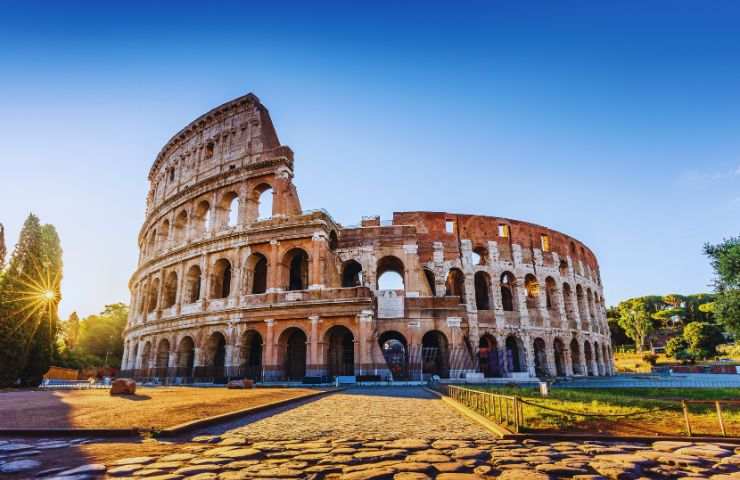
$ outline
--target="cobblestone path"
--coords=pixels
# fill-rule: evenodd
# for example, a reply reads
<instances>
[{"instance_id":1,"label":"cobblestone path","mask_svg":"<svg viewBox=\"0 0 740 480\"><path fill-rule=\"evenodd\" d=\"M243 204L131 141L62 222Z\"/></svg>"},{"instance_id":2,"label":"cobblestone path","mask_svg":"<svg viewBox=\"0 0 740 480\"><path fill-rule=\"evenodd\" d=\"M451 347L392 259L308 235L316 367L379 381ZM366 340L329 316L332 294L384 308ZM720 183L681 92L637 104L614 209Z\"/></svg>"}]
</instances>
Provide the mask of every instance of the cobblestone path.
<instances>
[{"instance_id":1,"label":"cobblestone path","mask_svg":"<svg viewBox=\"0 0 740 480\"><path fill-rule=\"evenodd\" d=\"M579 480L618 479L638 479L731 480L740 479L740 447L735 445L659 441L649 444L618 442L557 442L497 440L486 431L422 389L354 389L307 402L300 406L240 420L178 443L167 453L121 459L104 464L81 465L76 471L57 471L45 477L63 480L82 480L90 478L142 478L158 480L219 480L283 478L331 479L456 480L488 478L546 480L573 478ZM29 461L12 457L1 459L4 444L0 443L0 470L16 462ZM5 450L18 452L35 446L20 447L5 443Z\"/></svg>"}]
</instances>

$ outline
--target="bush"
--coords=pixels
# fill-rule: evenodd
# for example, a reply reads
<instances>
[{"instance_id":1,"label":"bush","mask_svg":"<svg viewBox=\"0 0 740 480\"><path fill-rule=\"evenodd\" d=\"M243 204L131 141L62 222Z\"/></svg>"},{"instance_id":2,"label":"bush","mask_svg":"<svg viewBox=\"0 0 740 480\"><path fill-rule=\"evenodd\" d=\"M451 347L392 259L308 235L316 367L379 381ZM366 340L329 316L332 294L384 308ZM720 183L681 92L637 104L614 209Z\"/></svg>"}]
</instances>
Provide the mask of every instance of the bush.
<instances>
[{"instance_id":1,"label":"bush","mask_svg":"<svg viewBox=\"0 0 740 480\"><path fill-rule=\"evenodd\" d=\"M648 352L649 353L644 353L642 356L642 360L652 366L655 366L657 362L658 356L656 354Z\"/></svg>"}]
</instances>

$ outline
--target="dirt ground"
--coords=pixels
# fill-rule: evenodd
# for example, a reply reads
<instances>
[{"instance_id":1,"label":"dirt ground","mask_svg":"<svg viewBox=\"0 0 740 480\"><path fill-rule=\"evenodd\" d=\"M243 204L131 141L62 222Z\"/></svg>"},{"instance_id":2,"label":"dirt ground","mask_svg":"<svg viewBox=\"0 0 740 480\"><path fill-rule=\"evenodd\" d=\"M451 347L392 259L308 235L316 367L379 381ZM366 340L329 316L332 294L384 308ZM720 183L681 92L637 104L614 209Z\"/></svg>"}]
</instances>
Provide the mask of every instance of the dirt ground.
<instances>
[{"instance_id":1,"label":"dirt ground","mask_svg":"<svg viewBox=\"0 0 740 480\"><path fill-rule=\"evenodd\" d=\"M110 396L107 390L43 391L12 391L0 393L0 429L7 428L124 428L159 429L210 416L304 395L314 390L300 388L276 389L229 390L224 388L152 387L139 387L135 395Z\"/></svg>"}]
</instances>

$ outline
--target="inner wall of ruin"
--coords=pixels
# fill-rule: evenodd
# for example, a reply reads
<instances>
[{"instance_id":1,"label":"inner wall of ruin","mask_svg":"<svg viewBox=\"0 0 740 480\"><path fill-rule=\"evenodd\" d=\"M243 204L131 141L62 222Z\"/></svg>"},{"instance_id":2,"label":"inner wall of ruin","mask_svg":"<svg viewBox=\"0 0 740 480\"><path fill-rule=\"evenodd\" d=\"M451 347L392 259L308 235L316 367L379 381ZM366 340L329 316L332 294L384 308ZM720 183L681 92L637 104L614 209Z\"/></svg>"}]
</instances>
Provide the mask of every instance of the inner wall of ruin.
<instances>
[{"instance_id":1,"label":"inner wall of ruin","mask_svg":"<svg viewBox=\"0 0 740 480\"><path fill-rule=\"evenodd\" d=\"M611 375L614 369L601 280L596 256L580 241L542 226L505 218L437 212L396 212L391 222L365 216L358 226L341 226L324 210L302 210L295 185L293 151L280 143L268 111L251 93L213 109L176 134L160 151L150 171L145 220L138 238L140 253L138 266L130 280L131 301L122 367L125 375L171 382L214 381L229 377L245 377L263 381L300 380L307 376L355 375L367 379L419 380L433 378L495 377L523 379L538 376ZM383 278L397 277L391 288L384 285Z\"/></svg>"}]
</instances>

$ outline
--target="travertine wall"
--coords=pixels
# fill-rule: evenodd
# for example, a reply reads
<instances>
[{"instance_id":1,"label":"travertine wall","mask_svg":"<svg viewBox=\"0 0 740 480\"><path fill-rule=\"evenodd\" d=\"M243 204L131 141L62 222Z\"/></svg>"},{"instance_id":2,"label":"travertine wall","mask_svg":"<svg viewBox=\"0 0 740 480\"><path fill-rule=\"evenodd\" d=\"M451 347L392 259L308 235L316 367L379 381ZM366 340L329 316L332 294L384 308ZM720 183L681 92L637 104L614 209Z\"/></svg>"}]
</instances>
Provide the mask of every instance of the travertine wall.
<instances>
[{"instance_id":1,"label":"travertine wall","mask_svg":"<svg viewBox=\"0 0 740 480\"><path fill-rule=\"evenodd\" d=\"M598 264L591 250L573 238L534 224L502 218L430 212L397 212L389 225L374 217L364 218L360 227L342 227L324 210L302 211L293 179L293 152L280 144L268 112L251 93L208 112L173 137L161 151L150 172L146 217L139 236L140 261L130 281L132 300L122 368L140 376L183 377L255 376L264 380L298 378L304 375L374 374L415 379L434 374L453 377L479 370L488 376L612 374L611 350ZM378 277L391 270L403 278L403 285L394 290L379 290ZM272 193L272 212L260 211L260 201Z\"/></svg>"}]
</instances>

